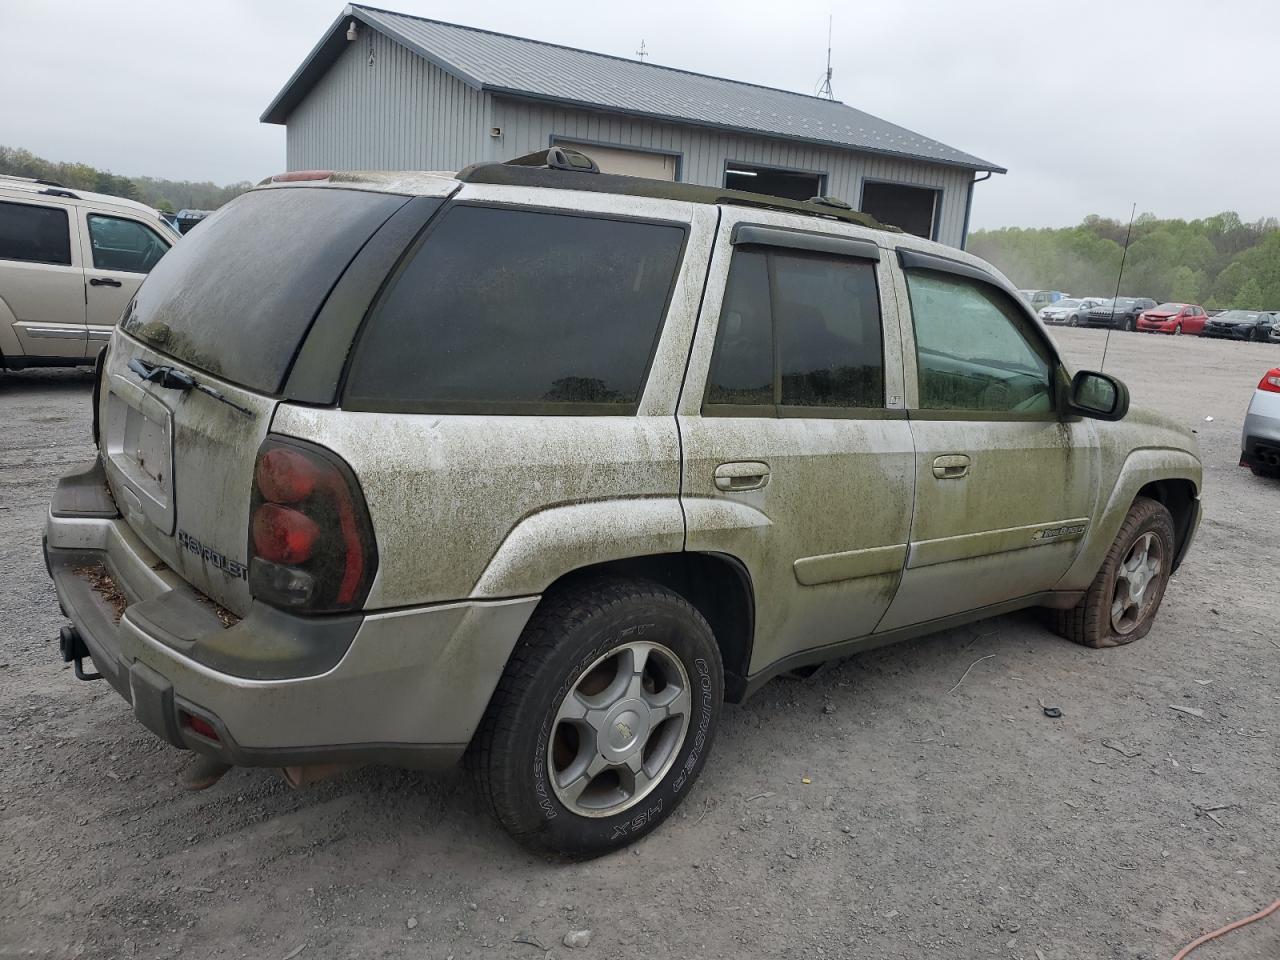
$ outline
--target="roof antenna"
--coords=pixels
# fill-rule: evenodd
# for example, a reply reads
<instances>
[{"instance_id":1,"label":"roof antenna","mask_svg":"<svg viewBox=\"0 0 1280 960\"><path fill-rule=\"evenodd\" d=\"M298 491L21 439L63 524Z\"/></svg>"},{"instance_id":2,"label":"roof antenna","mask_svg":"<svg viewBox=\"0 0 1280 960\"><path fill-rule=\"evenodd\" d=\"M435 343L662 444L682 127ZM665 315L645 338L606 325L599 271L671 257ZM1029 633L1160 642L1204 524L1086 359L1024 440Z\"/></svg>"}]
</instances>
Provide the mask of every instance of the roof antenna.
<instances>
[{"instance_id":1,"label":"roof antenna","mask_svg":"<svg viewBox=\"0 0 1280 960\"><path fill-rule=\"evenodd\" d=\"M642 63L645 62L645 58L649 55L644 39L642 39L639 50L636 53Z\"/></svg>"},{"instance_id":2,"label":"roof antenna","mask_svg":"<svg viewBox=\"0 0 1280 960\"><path fill-rule=\"evenodd\" d=\"M827 60L825 74L817 92L818 97L834 101L835 99L831 83L832 74L831 57L832 18L829 14L828 35Z\"/></svg>"},{"instance_id":3,"label":"roof antenna","mask_svg":"<svg viewBox=\"0 0 1280 960\"><path fill-rule=\"evenodd\" d=\"M1131 210L1131 215L1126 235L1119 272L1117 280L1115 296L1112 301L1112 308L1107 333L1104 342L1104 351L1098 372L1104 371L1107 351L1109 344L1110 334L1114 328L1116 308L1116 301L1119 297L1119 293L1133 224L1136 211L1136 201Z\"/></svg>"}]
</instances>

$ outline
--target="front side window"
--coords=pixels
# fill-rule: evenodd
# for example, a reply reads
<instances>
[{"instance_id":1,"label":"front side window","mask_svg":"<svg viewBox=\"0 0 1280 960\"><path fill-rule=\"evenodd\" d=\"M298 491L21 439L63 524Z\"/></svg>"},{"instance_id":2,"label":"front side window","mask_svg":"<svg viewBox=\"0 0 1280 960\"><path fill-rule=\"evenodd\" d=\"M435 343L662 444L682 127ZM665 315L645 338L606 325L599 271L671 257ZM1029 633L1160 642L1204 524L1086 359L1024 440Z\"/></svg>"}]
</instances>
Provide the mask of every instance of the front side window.
<instances>
[{"instance_id":1,"label":"front side window","mask_svg":"<svg viewBox=\"0 0 1280 960\"><path fill-rule=\"evenodd\" d=\"M65 210L60 208L7 202L0 202L0 259L60 265L70 265L69 221Z\"/></svg>"},{"instance_id":2,"label":"front side window","mask_svg":"<svg viewBox=\"0 0 1280 960\"><path fill-rule=\"evenodd\" d=\"M99 214L88 214L87 221L91 244L94 267L98 269L148 274L171 245L148 227L131 219Z\"/></svg>"},{"instance_id":3,"label":"front side window","mask_svg":"<svg viewBox=\"0 0 1280 960\"><path fill-rule=\"evenodd\" d=\"M448 211L406 262L371 315L354 356L347 383L346 405L389 409L508 413L626 413L635 411L659 334L681 257L685 231L681 226L553 213L459 205Z\"/></svg>"},{"instance_id":4,"label":"front side window","mask_svg":"<svg viewBox=\"0 0 1280 960\"><path fill-rule=\"evenodd\" d=\"M951 274L924 270L906 271L916 340L920 408L930 410L1043 414L1053 410L1052 368L1048 351L1024 331L1027 322L1002 292L988 284Z\"/></svg>"},{"instance_id":5,"label":"front side window","mask_svg":"<svg viewBox=\"0 0 1280 960\"><path fill-rule=\"evenodd\" d=\"M736 251L730 269L709 375L706 402L710 405L743 405L761 408L760 412L786 412L783 408L883 408L884 378L881 320L874 262L784 249L744 248Z\"/></svg>"}]
</instances>

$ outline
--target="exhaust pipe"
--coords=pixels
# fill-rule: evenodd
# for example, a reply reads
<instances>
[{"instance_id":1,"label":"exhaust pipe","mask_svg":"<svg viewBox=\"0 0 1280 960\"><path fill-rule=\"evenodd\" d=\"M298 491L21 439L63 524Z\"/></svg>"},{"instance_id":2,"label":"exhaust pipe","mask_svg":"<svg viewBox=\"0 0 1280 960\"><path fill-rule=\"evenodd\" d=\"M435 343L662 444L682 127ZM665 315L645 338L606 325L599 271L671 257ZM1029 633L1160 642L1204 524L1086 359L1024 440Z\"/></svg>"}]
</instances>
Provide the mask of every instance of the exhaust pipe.
<instances>
[{"instance_id":1,"label":"exhaust pipe","mask_svg":"<svg viewBox=\"0 0 1280 960\"><path fill-rule=\"evenodd\" d=\"M333 777L358 768L360 764L316 764L318 765L290 766L281 768L281 773L286 783L293 789L299 789L310 784Z\"/></svg>"}]
</instances>

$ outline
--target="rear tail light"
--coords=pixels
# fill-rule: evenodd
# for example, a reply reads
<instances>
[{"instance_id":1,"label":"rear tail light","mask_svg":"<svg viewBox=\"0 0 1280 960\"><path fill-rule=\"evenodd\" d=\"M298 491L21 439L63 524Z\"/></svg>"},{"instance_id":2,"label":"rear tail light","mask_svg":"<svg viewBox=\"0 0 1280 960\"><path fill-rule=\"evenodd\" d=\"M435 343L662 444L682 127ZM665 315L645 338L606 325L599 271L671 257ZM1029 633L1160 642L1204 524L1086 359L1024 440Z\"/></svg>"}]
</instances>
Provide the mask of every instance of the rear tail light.
<instances>
[{"instance_id":1,"label":"rear tail light","mask_svg":"<svg viewBox=\"0 0 1280 960\"><path fill-rule=\"evenodd\" d=\"M376 546L365 502L353 475L345 463L332 452L302 441L268 436L259 451L255 469L249 536L249 587L254 597L272 605L314 613L358 610L367 595L376 567Z\"/></svg>"},{"instance_id":2,"label":"rear tail light","mask_svg":"<svg viewBox=\"0 0 1280 960\"><path fill-rule=\"evenodd\" d=\"M1265 374L1258 385L1258 389L1263 391L1280 393L1280 367L1272 369Z\"/></svg>"}]
</instances>

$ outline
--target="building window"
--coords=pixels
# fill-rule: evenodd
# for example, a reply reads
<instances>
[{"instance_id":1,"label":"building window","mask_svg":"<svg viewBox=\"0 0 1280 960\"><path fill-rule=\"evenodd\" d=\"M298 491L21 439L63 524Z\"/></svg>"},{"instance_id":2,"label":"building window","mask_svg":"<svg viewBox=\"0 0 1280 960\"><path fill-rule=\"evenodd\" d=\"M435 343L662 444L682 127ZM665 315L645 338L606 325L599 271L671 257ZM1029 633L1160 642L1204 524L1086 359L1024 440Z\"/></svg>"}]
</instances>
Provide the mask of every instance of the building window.
<instances>
[{"instance_id":1,"label":"building window","mask_svg":"<svg viewBox=\"0 0 1280 960\"><path fill-rule=\"evenodd\" d=\"M729 161L726 166L724 184L726 188L742 190L801 201L824 195L825 174L788 170L733 161Z\"/></svg>"},{"instance_id":2,"label":"building window","mask_svg":"<svg viewBox=\"0 0 1280 960\"><path fill-rule=\"evenodd\" d=\"M895 183L864 181L860 209L885 224L899 227L906 232L928 239L937 239L936 233L941 196L940 190Z\"/></svg>"}]
</instances>

